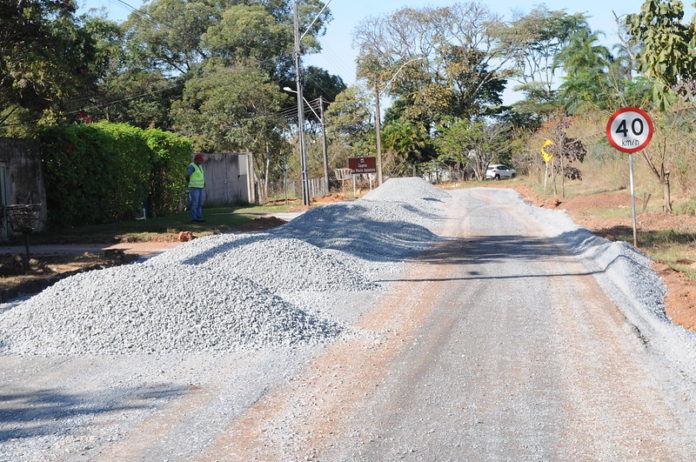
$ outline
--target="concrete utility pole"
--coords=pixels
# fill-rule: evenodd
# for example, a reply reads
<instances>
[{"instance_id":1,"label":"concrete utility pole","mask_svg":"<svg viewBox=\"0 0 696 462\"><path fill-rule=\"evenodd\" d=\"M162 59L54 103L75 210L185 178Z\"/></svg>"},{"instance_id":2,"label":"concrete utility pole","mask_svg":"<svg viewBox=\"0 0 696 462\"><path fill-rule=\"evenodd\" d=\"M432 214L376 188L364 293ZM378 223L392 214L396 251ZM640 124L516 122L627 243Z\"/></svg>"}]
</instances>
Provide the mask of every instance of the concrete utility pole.
<instances>
[{"instance_id":1,"label":"concrete utility pole","mask_svg":"<svg viewBox=\"0 0 696 462\"><path fill-rule=\"evenodd\" d=\"M301 181L303 201L303 205L309 206L311 202L310 197L308 172L304 128L304 122L303 99L301 77L301 54L299 24L299 13L297 1L294 6L294 37L295 41L294 48L294 53L296 72L296 86L298 113L298 140L300 155L301 177Z\"/></svg>"},{"instance_id":2,"label":"concrete utility pole","mask_svg":"<svg viewBox=\"0 0 696 462\"><path fill-rule=\"evenodd\" d=\"M320 121L322 131L323 153L324 182L325 182L326 193L329 194L329 169L328 162L327 143L326 130L324 118L323 103L323 99L321 95L319 97Z\"/></svg>"},{"instance_id":3,"label":"concrete utility pole","mask_svg":"<svg viewBox=\"0 0 696 462\"><path fill-rule=\"evenodd\" d=\"M378 186L382 185L382 178L381 141L381 126L380 99L380 95L377 77L374 81L375 103L375 119L376 141L376 146L377 154L376 158L377 176Z\"/></svg>"},{"instance_id":4,"label":"concrete utility pole","mask_svg":"<svg viewBox=\"0 0 696 462\"><path fill-rule=\"evenodd\" d=\"M375 75L374 81L375 103L375 112L376 149L377 151L376 160L378 186L383 184L383 180L382 172L381 127L380 93L378 79ZM392 84L399 73L409 64L415 61L425 59L425 57L416 57L401 65L401 67L393 74L391 78L386 84L383 90L386 90Z\"/></svg>"}]
</instances>

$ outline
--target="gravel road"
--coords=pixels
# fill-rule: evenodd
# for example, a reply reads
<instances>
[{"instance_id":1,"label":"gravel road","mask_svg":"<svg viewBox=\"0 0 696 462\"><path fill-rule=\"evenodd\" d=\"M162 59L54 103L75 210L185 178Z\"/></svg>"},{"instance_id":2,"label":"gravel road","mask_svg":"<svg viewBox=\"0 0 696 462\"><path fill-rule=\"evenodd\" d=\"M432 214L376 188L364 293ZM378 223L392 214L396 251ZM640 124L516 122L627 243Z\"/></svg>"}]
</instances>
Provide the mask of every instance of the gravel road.
<instances>
[{"instance_id":1,"label":"gravel road","mask_svg":"<svg viewBox=\"0 0 696 462\"><path fill-rule=\"evenodd\" d=\"M696 460L695 336L671 325L661 310L662 287L645 258L628 246L595 238L577 227L562 212L530 208L512 191L485 188L444 192L414 178L388 181L363 200L320 207L269 233L214 236L193 241L143 263L81 276L28 300L0 306L0 461L121 461L316 460L329 461L424 460ZM206 295L193 307L181 302L188 292L174 285L204 283Z\"/></svg>"}]
</instances>

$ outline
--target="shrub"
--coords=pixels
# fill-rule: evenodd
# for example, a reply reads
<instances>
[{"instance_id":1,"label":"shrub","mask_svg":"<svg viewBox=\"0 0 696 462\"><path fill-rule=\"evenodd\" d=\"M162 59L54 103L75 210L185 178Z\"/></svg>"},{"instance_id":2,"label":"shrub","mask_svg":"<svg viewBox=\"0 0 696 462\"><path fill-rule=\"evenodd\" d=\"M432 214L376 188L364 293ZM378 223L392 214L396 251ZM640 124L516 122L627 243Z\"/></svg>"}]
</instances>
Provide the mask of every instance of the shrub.
<instances>
[{"instance_id":1,"label":"shrub","mask_svg":"<svg viewBox=\"0 0 696 462\"><path fill-rule=\"evenodd\" d=\"M171 181L158 180L158 174L165 178L174 178L175 169L181 177L191 150L191 144L187 140L159 130L144 130L125 124L98 123L47 127L41 131L40 137L50 225L58 227L76 225L104 223L132 219L141 211L144 203L149 195L153 203L162 204L175 195L171 190L179 187Z\"/></svg>"}]
</instances>

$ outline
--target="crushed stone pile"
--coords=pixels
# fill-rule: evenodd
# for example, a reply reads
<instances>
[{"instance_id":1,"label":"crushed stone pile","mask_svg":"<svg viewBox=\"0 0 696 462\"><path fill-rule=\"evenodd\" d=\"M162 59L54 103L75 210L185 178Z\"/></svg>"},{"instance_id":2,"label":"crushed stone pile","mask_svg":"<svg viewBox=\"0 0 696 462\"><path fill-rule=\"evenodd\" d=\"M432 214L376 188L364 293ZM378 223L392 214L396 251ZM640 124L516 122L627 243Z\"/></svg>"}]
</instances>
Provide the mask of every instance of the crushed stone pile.
<instances>
[{"instance_id":1,"label":"crushed stone pile","mask_svg":"<svg viewBox=\"0 0 696 462\"><path fill-rule=\"evenodd\" d=\"M90 354L153 353L203 351L227 351L242 346L291 345L300 342L323 340L338 335L342 329L338 324L317 318L288 303L252 281L244 278L220 277L208 269L189 266L154 267L141 264L136 264L83 273L63 280L0 317L0 346L13 354Z\"/></svg>"},{"instance_id":2,"label":"crushed stone pile","mask_svg":"<svg viewBox=\"0 0 696 462\"><path fill-rule=\"evenodd\" d=\"M429 230L426 226L433 226L441 215L419 214L418 209L410 210L401 204L359 200L351 202L331 204L311 210L283 226L275 229L272 233L277 236L300 239L322 248L339 250L368 261L399 261L421 252L430 246L432 242L440 238Z\"/></svg>"},{"instance_id":3,"label":"crushed stone pile","mask_svg":"<svg viewBox=\"0 0 696 462\"><path fill-rule=\"evenodd\" d=\"M423 200L437 202L444 201L452 196L445 191L434 186L421 178L411 177L413 178L406 178L390 179L386 181L379 187L365 195L362 199L374 201L390 201L409 202L417 200Z\"/></svg>"},{"instance_id":4,"label":"crushed stone pile","mask_svg":"<svg viewBox=\"0 0 696 462\"><path fill-rule=\"evenodd\" d=\"M372 290L380 286L372 280L399 269L407 258L427 248L439 237L430 231L444 215L443 201L450 195L418 178L390 180L372 192L370 199L331 204L308 211L288 224L263 233L223 234L193 240L142 263L85 273L62 280L50 288L0 315L0 354L102 354L225 351L238 348L319 342L335 337L345 330L342 324L323 318L332 315L326 301L349 292ZM303 301L304 310L282 298L280 294Z\"/></svg>"},{"instance_id":5,"label":"crushed stone pile","mask_svg":"<svg viewBox=\"0 0 696 462\"><path fill-rule=\"evenodd\" d=\"M207 237L195 240L151 259L144 264L151 265L169 265L174 264L199 265L217 273L221 276L227 275L246 277L275 292L289 292L301 290L325 291L332 290L358 291L375 289L379 287L366 276L372 271L351 255L323 249L299 239L278 237L264 233L240 235L229 234Z\"/></svg>"}]
</instances>

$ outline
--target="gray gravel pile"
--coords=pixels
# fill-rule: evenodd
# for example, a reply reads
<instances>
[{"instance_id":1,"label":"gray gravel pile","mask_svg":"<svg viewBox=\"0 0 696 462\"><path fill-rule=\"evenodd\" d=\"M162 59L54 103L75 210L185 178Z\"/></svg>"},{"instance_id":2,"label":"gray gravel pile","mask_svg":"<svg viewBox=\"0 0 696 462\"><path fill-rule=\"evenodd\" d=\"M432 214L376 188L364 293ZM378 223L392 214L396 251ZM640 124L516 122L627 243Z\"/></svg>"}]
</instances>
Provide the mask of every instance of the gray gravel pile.
<instances>
[{"instance_id":1,"label":"gray gravel pile","mask_svg":"<svg viewBox=\"0 0 696 462\"><path fill-rule=\"evenodd\" d=\"M365 195L363 199L375 201L391 201L408 202L416 200L443 201L451 197L451 195L445 191L432 185L423 179L414 177L410 178L389 179L378 188Z\"/></svg>"},{"instance_id":2,"label":"gray gravel pile","mask_svg":"<svg viewBox=\"0 0 696 462\"><path fill-rule=\"evenodd\" d=\"M291 345L300 342L320 341L338 335L343 329L335 323L319 319L292 305L250 280L238 277L221 277L209 269L177 265L169 267L136 264L80 274L63 280L0 317L0 343L4 352L16 354L63 354L155 352L227 351L243 346Z\"/></svg>"},{"instance_id":3,"label":"gray gravel pile","mask_svg":"<svg viewBox=\"0 0 696 462\"><path fill-rule=\"evenodd\" d=\"M356 291L376 289L378 285L372 282L368 276L373 272L373 268L366 268L366 263L346 254L330 250L325 250L298 239L278 237L264 233L262 234L223 234L196 239L149 260L144 264L153 266L179 264L188 265L199 265L214 271L221 276L227 275L246 277L275 292L285 292L301 290L313 290L317 291L338 290Z\"/></svg>"},{"instance_id":4,"label":"gray gravel pile","mask_svg":"<svg viewBox=\"0 0 696 462\"><path fill-rule=\"evenodd\" d=\"M444 215L441 201L447 194L420 179L391 180L373 192L373 199L334 204L309 211L286 225L266 233L216 235L192 241L142 263L81 274L64 280L0 316L0 351L18 354L79 354L223 351L243 346L287 345L325 340L342 332L342 325L321 318L341 319L342 315L332 316L330 304L335 294L371 290L379 286L370 279L399 269L405 258L428 247L438 237L427 229ZM303 310L278 296L294 293L312 313ZM396 202L401 193L409 202Z\"/></svg>"},{"instance_id":5,"label":"gray gravel pile","mask_svg":"<svg viewBox=\"0 0 696 462\"><path fill-rule=\"evenodd\" d=\"M444 216L444 212L434 213L420 209L413 205L394 202L381 202L364 200L336 203L311 210L287 224L272 231L275 236L300 239L322 248L339 250L365 260L385 262L400 261L424 250L439 237L427 228L436 225L438 219Z\"/></svg>"},{"instance_id":6,"label":"gray gravel pile","mask_svg":"<svg viewBox=\"0 0 696 462\"><path fill-rule=\"evenodd\" d=\"M297 239L276 237L277 238L258 240L242 246L232 245L229 249L221 248L216 255L202 263L206 267L222 274L230 274L243 275L274 291L283 291L312 290L317 291L340 290L356 291L376 289L377 285L365 277L363 268L358 269L358 263L352 258L352 265L346 263L347 258L340 258L334 253Z\"/></svg>"}]
</instances>

